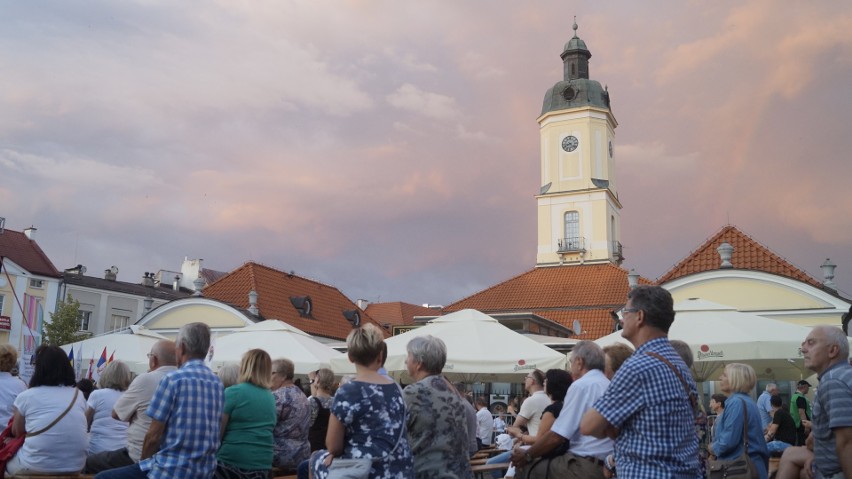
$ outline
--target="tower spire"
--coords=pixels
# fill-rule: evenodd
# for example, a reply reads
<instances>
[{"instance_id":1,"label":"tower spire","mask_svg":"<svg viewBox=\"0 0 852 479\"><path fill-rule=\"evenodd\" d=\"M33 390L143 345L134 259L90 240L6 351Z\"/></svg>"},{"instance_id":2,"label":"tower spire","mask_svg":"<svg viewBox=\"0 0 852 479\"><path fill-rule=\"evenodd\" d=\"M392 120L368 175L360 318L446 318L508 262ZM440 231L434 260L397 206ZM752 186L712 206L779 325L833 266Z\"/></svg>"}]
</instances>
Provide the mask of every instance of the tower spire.
<instances>
[{"instance_id":1,"label":"tower spire","mask_svg":"<svg viewBox=\"0 0 852 479\"><path fill-rule=\"evenodd\" d=\"M579 38L577 35L578 26L577 23L576 18L576 14L574 17L574 21L573 26L574 34L573 38Z\"/></svg>"}]
</instances>

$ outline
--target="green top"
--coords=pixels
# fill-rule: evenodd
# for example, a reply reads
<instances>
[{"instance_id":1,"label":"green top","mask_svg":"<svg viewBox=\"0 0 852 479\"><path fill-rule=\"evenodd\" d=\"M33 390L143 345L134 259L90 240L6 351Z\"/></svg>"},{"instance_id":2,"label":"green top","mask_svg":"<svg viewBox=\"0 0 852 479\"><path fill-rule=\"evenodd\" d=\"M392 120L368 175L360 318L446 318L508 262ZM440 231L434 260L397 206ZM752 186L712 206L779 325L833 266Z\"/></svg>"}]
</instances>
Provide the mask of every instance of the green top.
<instances>
[{"instance_id":1,"label":"green top","mask_svg":"<svg viewBox=\"0 0 852 479\"><path fill-rule=\"evenodd\" d=\"M224 414L229 414L229 419L222 442L217 454L217 459L223 463L247 470L267 470L272 468L273 448L273 431L276 421L275 400L270 390L248 383L240 383L225 389Z\"/></svg>"},{"instance_id":2,"label":"green top","mask_svg":"<svg viewBox=\"0 0 852 479\"><path fill-rule=\"evenodd\" d=\"M802 398L805 400L806 406L805 412L808 420L812 419L812 411L810 402L805 395L802 394L797 391L797 392L793 394L790 403L790 413L794 421L795 425L797 429L801 426L801 422L799 414L799 409L797 405L797 399Z\"/></svg>"}]
</instances>

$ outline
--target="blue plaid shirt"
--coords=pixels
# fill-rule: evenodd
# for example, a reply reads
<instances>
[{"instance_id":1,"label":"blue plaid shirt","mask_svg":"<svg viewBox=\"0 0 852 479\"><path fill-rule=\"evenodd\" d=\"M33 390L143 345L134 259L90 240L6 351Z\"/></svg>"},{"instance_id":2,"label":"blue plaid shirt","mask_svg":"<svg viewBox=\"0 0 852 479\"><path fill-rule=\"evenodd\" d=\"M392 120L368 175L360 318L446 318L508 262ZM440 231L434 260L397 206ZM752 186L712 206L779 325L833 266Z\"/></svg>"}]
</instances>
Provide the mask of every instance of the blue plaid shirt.
<instances>
[{"instance_id":1,"label":"blue plaid shirt","mask_svg":"<svg viewBox=\"0 0 852 479\"><path fill-rule=\"evenodd\" d=\"M188 478L211 478L216 468L216 453L219 447L220 426L223 409L223 386L220 380L201 360L190 360L179 369L165 376L160 383L146 412L150 417L166 425L165 437L159 450L153 457L140 461L139 465L142 471L147 471L149 479Z\"/></svg>"},{"instance_id":2,"label":"blue plaid shirt","mask_svg":"<svg viewBox=\"0 0 852 479\"><path fill-rule=\"evenodd\" d=\"M689 399L681 381L665 362L644 353L655 352L667 359L680 370L691 391L698 393L690 371L672 347L667 338L657 338L642 345L619 369L603 396L596 401L593 407L611 424L620 430L615 443L615 457L618 476L633 479L685 478L692 479L700 478L698 458L698 441L694 425L694 414Z\"/></svg>"}]
</instances>

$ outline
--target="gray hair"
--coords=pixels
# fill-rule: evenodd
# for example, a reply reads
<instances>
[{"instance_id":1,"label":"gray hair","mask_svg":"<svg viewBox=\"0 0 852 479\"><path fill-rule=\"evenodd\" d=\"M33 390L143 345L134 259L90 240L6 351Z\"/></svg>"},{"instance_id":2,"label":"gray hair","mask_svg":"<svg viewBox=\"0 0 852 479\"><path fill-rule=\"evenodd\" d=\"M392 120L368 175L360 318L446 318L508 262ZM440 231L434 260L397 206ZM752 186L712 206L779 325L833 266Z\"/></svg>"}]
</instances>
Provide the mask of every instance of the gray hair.
<instances>
[{"instance_id":1,"label":"gray hair","mask_svg":"<svg viewBox=\"0 0 852 479\"><path fill-rule=\"evenodd\" d=\"M175 354L175 345L174 341L164 339L156 342L152 347L151 352L157 359L161 366L173 366L177 364Z\"/></svg>"},{"instance_id":2,"label":"gray hair","mask_svg":"<svg viewBox=\"0 0 852 479\"><path fill-rule=\"evenodd\" d=\"M673 309L673 299L671 295L667 290L660 286L640 285L628 292L628 299L630 299L633 307L644 312L646 322L651 326L668 334L669 329L675 318L675 312Z\"/></svg>"},{"instance_id":3,"label":"gray hair","mask_svg":"<svg viewBox=\"0 0 852 479\"><path fill-rule=\"evenodd\" d=\"M681 357L688 368L692 367L694 362L693 353L689 345L685 342L681 340L670 340L670 343L678 355Z\"/></svg>"},{"instance_id":4,"label":"gray hair","mask_svg":"<svg viewBox=\"0 0 852 479\"><path fill-rule=\"evenodd\" d=\"M210 329L207 324L200 322L194 322L183 325L180 329L175 340L176 345L182 346L185 354L194 359L204 359L208 353L210 345Z\"/></svg>"},{"instance_id":5,"label":"gray hair","mask_svg":"<svg viewBox=\"0 0 852 479\"><path fill-rule=\"evenodd\" d=\"M217 374L219 378L222 381L224 389L225 388L239 383L239 379L240 365L233 363L228 364L224 365L218 370Z\"/></svg>"},{"instance_id":6,"label":"gray hair","mask_svg":"<svg viewBox=\"0 0 852 479\"><path fill-rule=\"evenodd\" d=\"M775 389L777 389L777 384L773 383L768 383L765 388L766 393L767 392L770 392Z\"/></svg>"},{"instance_id":7,"label":"gray hair","mask_svg":"<svg viewBox=\"0 0 852 479\"><path fill-rule=\"evenodd\" d=\"M120 391L125 391L128 387L131 381L131 377L129 368L123 361L115 360L108 364L98 379L98 385L100 389L114 389Z\"/></svg>"},{"instance_id":8,"label":"gray hair","mask_svg":"<svg viewBox=\"0 0 852 479\"><path fill-rule=\"evenodd\" d=\"M585 340L577 342L572 351L572 358L582 358L586 369L590 371L595 369L602 371L605 369L605 354L600 346L592 341Z\"/></svg>"},{"instance_id":9,"label":"gray hair","mask_svg":"<svg viewBox=\"0 0 852 479\"><path fill-rule=\"evenodd\" d=\"M845 362L849 360L849 356L850 352L849 347L848 338L842 329L829 325L816 326L814 329L819 328L825 333L828 346L836 345L839 349L839 358Z\"/></svg>"},{"instance_id":10,"label":"gray hair","mask_svg":"<svg viewBox=\"0 0 852 479\"><path fill-rule=\"evenodd\" d=\"M422 364L425 371L433 375L441 373L446 362L447 351L444 341L439 338L429 335L416 337L409 341L406 348L408 352L414 360Z\"/></svg>"}]
</instances>

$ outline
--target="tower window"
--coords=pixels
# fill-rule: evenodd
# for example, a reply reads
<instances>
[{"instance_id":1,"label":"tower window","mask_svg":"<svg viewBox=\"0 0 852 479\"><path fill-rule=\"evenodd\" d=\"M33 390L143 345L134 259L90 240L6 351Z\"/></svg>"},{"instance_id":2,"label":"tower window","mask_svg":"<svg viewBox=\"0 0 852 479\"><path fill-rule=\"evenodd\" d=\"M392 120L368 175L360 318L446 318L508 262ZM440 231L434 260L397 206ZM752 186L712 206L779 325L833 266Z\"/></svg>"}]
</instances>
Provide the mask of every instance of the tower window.
<instances>
[{"instance_id":1,"label":"tower window","mask_svg":"<svg viewBox=\"0 0 852 479\"><path fill-rule=\"evenodd\" d=\"M562 243L563 250L579 250L583 248L582 241L580 237L579 220L579 213L576 211L569 211L564 214L564 237Z\"/></svg>"},{"instance_id":2,"label":"tower window","mask_svg":"<svg viewBox=\"0 0 852 479\"><path fill-rule=\"evenodd\" d=\"M572 63L571 66L571 75L572 77L576 76L576 65Z\"/></svg>"}]
</instances>

